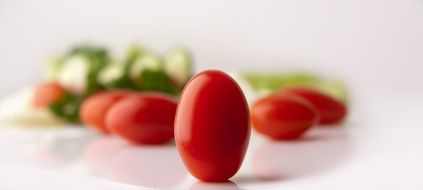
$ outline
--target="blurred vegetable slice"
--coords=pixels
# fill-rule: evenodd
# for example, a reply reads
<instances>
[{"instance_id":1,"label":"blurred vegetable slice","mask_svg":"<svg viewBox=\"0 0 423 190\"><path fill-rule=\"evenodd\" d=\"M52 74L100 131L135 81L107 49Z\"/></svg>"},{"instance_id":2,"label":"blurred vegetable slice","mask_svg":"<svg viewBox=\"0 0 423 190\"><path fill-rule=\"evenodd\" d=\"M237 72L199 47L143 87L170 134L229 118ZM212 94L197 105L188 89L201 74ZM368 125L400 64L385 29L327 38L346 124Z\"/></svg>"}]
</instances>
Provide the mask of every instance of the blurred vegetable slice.
<instances>
[{"instance_id":1,"label":"blurred vegetable slice","mask_svg":"<svg viewBox=\"0 0 423 190\"><path fill-rule=\"evenodd\" d=\"M61 84L68 88L72 90L77 94L80 94L84 96L88 96L103 88L97 80L99 74L102 69L107 66L110 61L110 58L106 49L92 45L82 45L76 47L72 49L64 56L59 75L58 79Z\"/></svg>"},{"instance_id":2,"label":"blurred vegetable slice","mask_svg":"<svg viewBox=\"0 0 423 190\"><path fill-rule=\"evenodd\" d=\"M130 75L133 80L137 80L144 70L148 70L157 71L162 69L162 65L160 57L151 53L145 53L137 59L135 60L131 66L130 73Z\"/></svg>"},{"instance_id":3,"label":"blurred vegetable slice","mask_svg":"<svg viewBox=\"0 0 423 190\"><path fill-rule=\"evenodd\" d=\"M117 63L111 63L101 70L98 76L98 80L100 84L107 87L111 87L116 86L119 81L123 78L125 74L125 70L124 65Z\"/></svg>"},{"instance_id":4,"label":"blurred vegetable slice","mask_svg":"<svg viewBox=\"0 0 423 190\"><path fill-rule=\"evenodd\" d=\"M61 68L63 64L63 59L60 57L52 57L48 59L43 66L44 74L44 78L48 81L58 81Z\"/></svg>"},{"instance_id":5,"label":"blurred vegetable slice","mask_svg":"<svg viewBox=\"0 0 423 190\"><path fill-rule=\"evenodd\" d=\"M10 124L10 126L17 127L29 128L36 127L40 127L44 128L49 126L52 127L56 127L64 123L63 121L53 115L47 107L37 108L34 105L34 98L36 91L35 87L31 86L32 87L26 87L19 91L3 98L0 102L0 122L6 122Z\"/></svg>"},{"instance_id":6,"label":"blurred vegetable slice","mask_svg":"<svg viewBox=\"0 0 423 190\"><path fill-rule=\"evenodd\" d=\"M144 54L144 50L138 46L132 45L127 49L127 53L122 61L116 61L110 64L100 72L98 81L107 89L136 89L135 81L130 77L130 72L133 64L140 56Z\"/></svg>"},{"instance_id":7,"label":"blurred vegetable slice","mask_svg":"<svg viewBox=\"0 0 423 190\"><path fill-rule=\"evenodd\" d=\"M182 88L191 77L193 72L193 68L191 54L186 50L182 48L173 48L168 51L165 57L165 71L171 78L171 79L175 81L178 86L182 86Z\"/></svg>"},{"instance_id":8,"label":"blurred vegetable slice","mask_svg":"<svg viewBox=\"0 0 423 190\"><path fill-rule=\"evenodd\" d=\"M88 61L89 61L86 57L78 55L76 56L72 56L65 60L61 69L58 77L58 81L64 86L74 92L80 94L84 93L84 92L87 87L88 76L89 70L89 65Z\"/></svg>"},{"instance_id":9,"label":"blurred vegetable slice","mask_svg":"<svg viewBox=\"0 0 423 190\"><path fill-rule=\"evenodd\" d=\"M89 71L87 77L87 85L84 92L84 95L87 96L91 95L99 90L103 88L97 81L98 77L99 72L100 73L101 69L105 67L109 62L110 58L106 49L105 48L89 45L84 45L75 48L71 51L70 56L77 55L82 55L89 59Z\"/></svg>"}]
</instances>

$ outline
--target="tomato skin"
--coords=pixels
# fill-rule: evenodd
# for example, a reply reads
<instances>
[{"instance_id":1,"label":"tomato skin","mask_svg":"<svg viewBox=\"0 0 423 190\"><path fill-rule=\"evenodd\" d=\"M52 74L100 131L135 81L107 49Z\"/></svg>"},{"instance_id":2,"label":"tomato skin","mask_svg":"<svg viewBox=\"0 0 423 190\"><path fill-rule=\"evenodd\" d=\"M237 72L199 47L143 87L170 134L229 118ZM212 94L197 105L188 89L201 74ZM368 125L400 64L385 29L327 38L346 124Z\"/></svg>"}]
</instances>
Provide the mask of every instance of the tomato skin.
<instances>
[{"instance_id":1,"label":"tomato skin","mask_svg":"<svg viewBox=\"0 0 423 190\"><path fill-rule=\"evenodd\" d=\"M165 94L159 93L154 93L140 93L139 94L130 96L120 101L113 106L106 115L106 125L111 132L135 144L159 144L166 143L174 137L173 128L174 121L177 105L177 101Z\"/></svg>"},{"instance_id":2,"label":"tomato skin","mask_svg":"<svg viewBox=\"0 0 423 190\"><path fill-rule=\"evenodd\" d=\"M110 133L106 126L105 121L105 117L110 108L117 102L133 93L129 91L120 90L116 90L112 91L101 92L94 95L86 99L82 104L79 112L82 122L86 125L91 127L97 131L104 134Z\"/></svg>"},{"instance_id":3,"label":"tomato skin","mask_svg":"<svg viewBox=\"0 0 423 190\"><path fill-rule=\"evenodd\" d=\"M317 122L319 117L316 109L313 105L303 98L292 95L282 94L275 93L264 97L254 102L251 109L252 121L254 129L265 136L278 140L290 140L299 138L302 134L312 127Z\"/></svg>"},{"instance_id":4,"label":"tomato skin","mask_svg":"<svg viewBox=\"0 0 423 190\"><path fill-rule=\"evenodd\" d=\"M250 134L250 121L248 105L242 91L235 81L229 76L221 71L213 70L208 70L194 76L185 87L181 96L177 111L175 122L175 140L178 151L186 167L193 176L203 181L215 182L220 181L226 181L237 172L243 160L248 146Z\"/></svg>"},{"instance_id":5,"label":"tomato skin","mask_svg":"<svg viewBox=\"0 0 423 190\"><path fill-rule=\"evenodd\" d=\"M304 87L289 87L281 90L281 93L292 94L302 97L312 103L316 107L320 114L320 118L319 123L322 124L334 124L339 122L344 119L347 114L347 110L346 105L342 102L335 99L319 91L310 88Z\"/></svg>"},{"instance_id":6,"label":"tomato skin","mask_svg":"<svg viewBox=\"0 0 423 190\"><path fill-rule=\"evenodd\" d=\"M33 99L34 106L39 108L48 106L55 102L59 100L65 95L66 91L59 83L51 82L47 82L49 83L44 83L37 86Z\"/></svg>"}]
</instances>

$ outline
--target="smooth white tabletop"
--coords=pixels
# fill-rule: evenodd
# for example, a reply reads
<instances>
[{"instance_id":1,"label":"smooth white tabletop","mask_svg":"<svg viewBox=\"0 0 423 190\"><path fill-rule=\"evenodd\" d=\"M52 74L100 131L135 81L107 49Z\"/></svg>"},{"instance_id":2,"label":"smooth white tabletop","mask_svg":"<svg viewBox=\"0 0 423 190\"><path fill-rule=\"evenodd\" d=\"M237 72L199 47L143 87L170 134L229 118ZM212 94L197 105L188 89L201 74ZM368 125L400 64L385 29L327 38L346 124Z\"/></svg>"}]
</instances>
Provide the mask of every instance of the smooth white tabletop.
<instances>
[{"instance_id":1,"label":"smooth white tabletop","mask_svg":"<svg viewBox=\"0 0 423 190\"><path fill-rule=\"evenodd\" d=\"M411 95L400 100L389 97L369 96L359 102L351 105L352 111L347 122L343 126L315 127L302 139L298 141L281 142L269 141L254 133L244 162L241 169L228 183L220 184L202 183L191 177L184 167L173 144L157 146L135 146L115 137L99 136L85 127L61 127L41 130L15 129L2 122L0 134L0 189L7 189L131 189L150 188L179 189L350 189L421 189L423 185L421 178L423 169L423 148L422 127L423 99L419 96Z\"/></svg>"}]
</instances>

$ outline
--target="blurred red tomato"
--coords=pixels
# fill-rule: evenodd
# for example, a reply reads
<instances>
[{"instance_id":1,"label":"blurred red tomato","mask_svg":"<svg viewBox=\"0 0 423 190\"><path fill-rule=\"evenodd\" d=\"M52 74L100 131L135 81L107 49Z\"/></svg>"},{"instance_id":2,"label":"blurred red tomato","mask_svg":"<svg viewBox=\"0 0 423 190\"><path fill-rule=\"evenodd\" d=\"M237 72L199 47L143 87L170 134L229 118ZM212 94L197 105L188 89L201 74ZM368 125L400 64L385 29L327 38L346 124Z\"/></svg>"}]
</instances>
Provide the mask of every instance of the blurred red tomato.
<instances>
[{"instance_id":1,"label":"blurred red tomato","mask_svg":"<svg viewBox=\"0 0 423 190\"><path fill-rule=\"evenodd\" d=\"M186 86L180 98L175 123L175 140L179 153L187 168L193 176L203 181L226 181L236 173L241 165L248 145L250 134L250 123L249 111L247 103L243 93L235 81L228 75L220 71L212 70L208 70L196 75Z\"/></svg>"},{"instance_id":2,"label":"blurred red tomato","mask_svg":"<svg viewBox=\"0 0 423 190\"><path fill-rule=\"evenodd\" d=\"M292 94L303 97L310 102L316 107L320 114L320 119L319 123L324 124L332 124L340 122L346 116L347 112L346 105L342 102L335 99L328 95L316 90L310 88L302 87L289 87L281 90L281 93Z\"/></svg>"},{"instance_id":3,"label":"blurred red tomato","mask_svg":"<svg viewBox=\"0 0 423 190\"><path fill-rule=\"evenodd\" d=\"M106 119L106 125L111 132L132 142L138 144L159 144L164 143L174 138L173 127L177 103L173 98L165 94L159 93L140 93L140 94L127 97L114 105L107 114Z\"/></svg>"},{"instance_id":4,"label":"blurred red tomato","mask_svg":"<svg viewBox=\"0 0 423 190\"><path fill-rule=\"evenodd\" d=\"M134 92L128 91L120 90L111 91L101 92L92 96L88 98L82 103L79 114L82 121L85 124L104 134L108 134L109 132L105 124L105 117L110 108L117 102L123 98L133 93Z\"/></svg>"},{"instance_id":5,"label":"blurred red tomato","mask_svg":"<svg viewBox=\"0 0 423 190\"><path fill-rule=\"evenodd\" d=\"M59 100L65 95L66 91L60 84L53 82L47 82L49 83L44 83L37 86L33 99L33 102L36 107L43 107L48 106L55 102Z\"/></svg>"},{"instance_id":6,"label":"blurred red tomato","mask_svg":"<svg viewBox=\"0 0 423 190\"><path fill-rule=\"evenodd\" d=\"M251 111L253 127L260 133L268 137L275 139L294 139L298 138L318 121L318 113L315 107L305 99L292 95L275 93L264 97L256 101L251 108Z\"/></svg>"}]
</instances>

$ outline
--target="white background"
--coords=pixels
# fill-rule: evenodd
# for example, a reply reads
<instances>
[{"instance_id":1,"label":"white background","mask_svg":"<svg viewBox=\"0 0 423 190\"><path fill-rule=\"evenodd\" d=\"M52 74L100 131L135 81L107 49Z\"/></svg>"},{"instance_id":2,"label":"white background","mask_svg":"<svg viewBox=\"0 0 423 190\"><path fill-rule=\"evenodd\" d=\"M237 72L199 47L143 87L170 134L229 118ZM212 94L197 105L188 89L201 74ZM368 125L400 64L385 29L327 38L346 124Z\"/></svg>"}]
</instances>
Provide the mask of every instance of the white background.
<instances>
[{"instance_id":1,"label":"white background","mask_svg":"<svg viewBox=\"0 0 423 190\"><path fill-rule=\"evenodd\" d=\"M91 41L110 46L118 52L134 41L141 43L162 53L170 46L177 44L185 45L195 52L197 69L216 68L228 69L251 68L264 70L285 69L303 69L332 74L328 76L341 76L360 86L371 85L371 90L402 89L421 90L423 63L423 0L367 0L341 1L337 0L231 1L160 1L115 0L29 1L1 0L0 5L0 94L4 94L29 83L35 83L41 76L41 63L50 55L62 52L77 42Z\"/></svg>"},{"instance_id":2,"label":"white background","mask_svg":"<svg viewBox=\"0 0 423 190\"><path fill-rule=\"evenodd\" d=\"M108 45L118 54L131 42L139 42L160 52L175 44L182 44L192 49L196 59L197 70L208 68L218 68L230 70L254 69L263 70L291 70L302 69L333 77L340 77L346 80L352 96L351 113L345 130L323 131L316 129L310 135L336 135L335 140L312 144L305 142L290 146L273 145L263 151L279 149L290 156L276 155L276 159L286 160L287 164L281 164L280 170L298 178L289 178L274 182L259 181L249 177L249 165L245 166L239 176L233 180L240 188L259 188L271 184L276 189L422 189L423 153L423 123L421 119L423 112L423 21L423 0L358 0L352 1L326 0L244 1L132 1L128 0L110 1L101 0L87 1L80 0L64 1L22 1L0 0L0 95L10 94L26 85L34 84L41 79L41 62L50 55L62 52L77 42L90 41ZM56 169L51 173L45 170L45 165L30 162L17 147L27 147L26 142L31 142L31 148L50 146L37 144L39 138L63 138L54 134L40 135L33 141L18 141L7 133L1 133L2 141L12 143L0 145L0 186L9 189L23 189L30 187L37 189L77 188L98 189L132 189L125 185L108 181L104 182L86 174L84 164ZM342 160L330 170L316 169L320 175L301 176L308 173L307 167L315 167L326 163L325 158L331 161ZM201 189L207 188L196 183L191 177L177 187ZM318 160L304 167L301 159ZM329 152L309 152L316 147ZM341 159L335 154L346 155ZM22 184L21 179L30 179ZM249 154L254 155L254 147ZM246 164L251 158L247 156Z\"/></svg>"}]
</instances>

